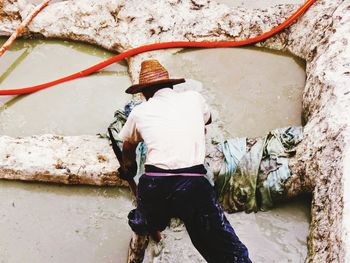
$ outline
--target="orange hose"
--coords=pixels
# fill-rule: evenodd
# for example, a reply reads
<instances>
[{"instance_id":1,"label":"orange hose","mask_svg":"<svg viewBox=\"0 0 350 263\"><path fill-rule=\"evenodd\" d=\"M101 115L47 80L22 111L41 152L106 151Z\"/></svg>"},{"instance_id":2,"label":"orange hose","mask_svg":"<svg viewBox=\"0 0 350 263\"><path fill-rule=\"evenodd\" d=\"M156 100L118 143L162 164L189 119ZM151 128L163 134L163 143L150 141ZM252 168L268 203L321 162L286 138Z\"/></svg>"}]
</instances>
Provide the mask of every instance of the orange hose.
<instances>
[{"instance_id":1,"label":"orange hose","mask_svg":"<svg viewBox=\"0 0 350 263\"><path fill-rule=\"evenodd\" d=\"M89 75L94 72L99 70L111 64L121 60L144 52L162 49L187 47L208 48L231 47L236 47L256 43L270 37L279 32L291 24L297 19L312 5L317 1L315 0L307 0L301 7L286 20L284 22L268 31L258 36L244 40L236 41L225 41L213 42L205 41L201 42L179 41L150 44L131 49L124 52L86 69L68 76L49 82L42 84L24 88L4 90L0 90L0 95L15 95L26 94L38 91L55 85Z\"/></svg>"}]
</instances>

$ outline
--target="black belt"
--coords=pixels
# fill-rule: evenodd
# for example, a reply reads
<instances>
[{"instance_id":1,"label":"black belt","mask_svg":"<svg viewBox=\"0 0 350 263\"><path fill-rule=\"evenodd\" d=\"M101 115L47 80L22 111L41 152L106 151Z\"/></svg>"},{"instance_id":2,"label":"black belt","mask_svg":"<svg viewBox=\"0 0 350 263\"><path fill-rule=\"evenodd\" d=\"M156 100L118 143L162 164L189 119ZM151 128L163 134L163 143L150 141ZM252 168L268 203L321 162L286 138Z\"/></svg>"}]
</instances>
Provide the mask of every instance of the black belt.
<instances>
[{"instance_id":1,"label":"black belt","mask_svg":"<svg viewBox=\"0 0 350 263\"><path fill-rule=\"evenodd\" d=\"M157 167L153 165L145 165L145 172L148 173L157 173L176 174L206 174L207 172L207 171L202 163L201 165L197 165L189 167L184 168L172 169L164 169Z\"/></svg>"}]
</instances>

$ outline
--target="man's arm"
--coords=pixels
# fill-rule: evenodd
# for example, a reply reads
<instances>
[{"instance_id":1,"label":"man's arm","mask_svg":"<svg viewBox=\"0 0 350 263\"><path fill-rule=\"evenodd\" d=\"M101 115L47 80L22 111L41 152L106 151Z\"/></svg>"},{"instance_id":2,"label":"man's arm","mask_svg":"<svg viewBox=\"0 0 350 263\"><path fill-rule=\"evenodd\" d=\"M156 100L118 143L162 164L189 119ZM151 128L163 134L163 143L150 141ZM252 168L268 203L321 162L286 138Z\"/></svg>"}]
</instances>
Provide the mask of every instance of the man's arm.
<instances>
[{"instance_id":1,"label":"man's arm","mask_svg":"<svg viewBox=\"0 0 350 263\"><path fill-rule=\"evenodd\" d=\"M122 161L121 166L119 170L121 178L128 178L130 179L135 176L137 171L136 154L136 150L138 143L142 140L141 136L136 127L136 123L134 113L135 108L130 114L125 124L119 134L119 137L123 140Z\"/></svg>"},{"instance_id":2,"label":"man's arm","mask_svg":"<svg viewBox=\"0 0 350 263\"><path fill-rule=\"evenodd\" d=\"M118 172L122 173L122 177L127 178L133 178L136 174L137 171L136 154L137 143L133 143L126 141L124 141L123 145L123 149L122 153L123 153L122 157L123 163L121 164L120 171Z\"/></svg>"}]
</instances>

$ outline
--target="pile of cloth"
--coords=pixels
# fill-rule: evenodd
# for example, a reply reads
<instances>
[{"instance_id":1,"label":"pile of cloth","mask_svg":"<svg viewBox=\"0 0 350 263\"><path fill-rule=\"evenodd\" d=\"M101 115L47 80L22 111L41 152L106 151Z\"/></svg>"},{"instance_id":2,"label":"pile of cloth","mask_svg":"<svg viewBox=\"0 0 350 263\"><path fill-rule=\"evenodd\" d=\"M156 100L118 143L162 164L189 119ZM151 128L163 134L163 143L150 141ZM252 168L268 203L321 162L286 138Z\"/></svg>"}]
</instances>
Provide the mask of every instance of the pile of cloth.
<instances>
[{"instance_id":1,"label":"pile of cloth","mask_svg":"<svg viewBox=\"0 0 350 263\"><path fill-rule=\"evenodd\" d=\"M215 189L219 199L225 211L230 212L244 211L248 212L265 211L270 209L285 197L285 184L290 177L291 173L288 164L288 159L295 155L296 147L301 141L303 137L302 127L291 126L291 127L276 129L268 133L265 137L253 139L243 138L237 138L231 139L219 144L219 148L222 152L224 156L224 163L221 168L220 172L215 181Z\"/></svg>"}]
</instances>

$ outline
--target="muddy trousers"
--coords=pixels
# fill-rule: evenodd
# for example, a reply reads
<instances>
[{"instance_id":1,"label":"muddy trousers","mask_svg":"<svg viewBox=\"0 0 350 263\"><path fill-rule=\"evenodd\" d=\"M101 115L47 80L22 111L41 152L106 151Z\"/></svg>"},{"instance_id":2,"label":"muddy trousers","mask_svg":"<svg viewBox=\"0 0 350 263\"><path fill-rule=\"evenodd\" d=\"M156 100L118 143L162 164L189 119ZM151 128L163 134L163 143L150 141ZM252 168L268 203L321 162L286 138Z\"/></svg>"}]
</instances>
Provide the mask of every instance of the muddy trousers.
<instances>
[{"instance_id":1,"label":"muddy trousers","mask_svg":"<svg viewBox=\"0 0 350 263\"><path fill-rule=\"evenodd\" d=\"M169 223L170 219L174 217L180 218L184 223L193 244L208 263L244 263L251 262L248 255L248 251L246 247L239 239L224 214L223 210L217 200L213 188L207 180L202 176L154 176L142 175L139 181L138 192L137 208L129 213L129 224L135 233L142 235L148 234L157 230L163 231Z\"/></svg>"}]
</instances>

